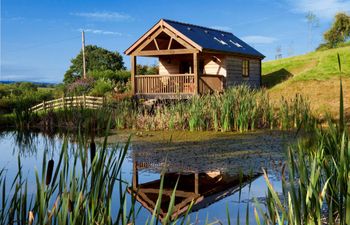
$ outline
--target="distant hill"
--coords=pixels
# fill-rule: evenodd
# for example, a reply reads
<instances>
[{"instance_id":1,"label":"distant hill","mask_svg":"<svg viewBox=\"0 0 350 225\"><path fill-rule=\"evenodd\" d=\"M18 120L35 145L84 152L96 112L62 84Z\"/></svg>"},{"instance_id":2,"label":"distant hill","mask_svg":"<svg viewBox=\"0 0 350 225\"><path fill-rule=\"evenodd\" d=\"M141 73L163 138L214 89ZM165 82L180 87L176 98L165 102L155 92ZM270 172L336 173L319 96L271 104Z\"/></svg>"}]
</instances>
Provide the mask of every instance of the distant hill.
<instances>
[{"instance_id":1,"label":"distant hill","mask_svg":"<svg viewBox=\"0 0 350 225\"><path fill-rule=\"evenodd\" d=\"M29 82L35 84L40 87L54 86L58 84L57 83L43 82L39 82L23 81L0 81L0 84L10 84L24 82Z\"/></svg>"},{"instance_id":2,"label":"distant hill","mask_svg":"<svg viewBox=\"0 0 350 225\"><path fill-rule=\"evenodd\" d=\"M309 98L312 108L322 115L326 110L336 116L339 108L339 77L342 75L345 100L344 100L347 117L350 118L350 46L328 50L312 52L307 54L273 61L264 62L262 66L262 79L263 83L268 89L270 95L275 101L279 101L282 95L288 98L295 96L297 92ZM337 53L339 53L341 60L342 72L340 73L338 68Z\"/></svg>"}]
</instances>

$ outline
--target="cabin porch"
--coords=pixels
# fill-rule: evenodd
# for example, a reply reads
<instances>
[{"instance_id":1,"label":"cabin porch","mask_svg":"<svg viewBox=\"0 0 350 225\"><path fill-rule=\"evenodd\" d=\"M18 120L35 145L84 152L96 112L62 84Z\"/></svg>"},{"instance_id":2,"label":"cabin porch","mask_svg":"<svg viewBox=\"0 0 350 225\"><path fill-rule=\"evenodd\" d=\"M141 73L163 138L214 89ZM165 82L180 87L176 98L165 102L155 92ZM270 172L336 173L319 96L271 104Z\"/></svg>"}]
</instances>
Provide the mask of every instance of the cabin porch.
<instances>
[{"instance_id":1,"label":"cabin porch","mask_svg":"<svg viewBox=\"0 0 350 225\"><path fill-rule=\"evenodd\" d=\"M225 84L225 77L216 71L213 73L208 73L204 68L205 59L212 56L196 53L191 54L169 55L160 55L156 57L159 59L159 74L150 75L136 74L136 67L132 73L133 94L137 97L147 99L187 99L197 94L204 94L209 93L222 92ZM136 56L132 57L131 64L136 66Z\"/></svg>"}]
</instances>

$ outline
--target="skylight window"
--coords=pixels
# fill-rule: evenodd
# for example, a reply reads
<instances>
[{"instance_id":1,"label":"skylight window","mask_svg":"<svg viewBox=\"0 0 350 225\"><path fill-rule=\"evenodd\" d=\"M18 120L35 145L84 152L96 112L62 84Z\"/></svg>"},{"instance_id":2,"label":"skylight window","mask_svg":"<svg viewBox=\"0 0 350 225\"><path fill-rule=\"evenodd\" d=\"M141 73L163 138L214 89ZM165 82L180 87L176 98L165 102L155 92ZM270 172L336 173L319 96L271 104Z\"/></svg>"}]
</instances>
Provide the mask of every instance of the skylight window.
<instances>
[{"instance_id":1,"label":"skylight window","mask_svg":"<svg viewBox=\"0 0 350 225\"><path fill-rule=\"evenodd\" d=\"M224 41L223 40L216 38L218 37L214 37L214 41L215 40L222 44L223 45L229 45Z\"/></svg>"},{"instance_id":2,"label":"skylight window","mask_svg":"<svg viewBox=\"0 0 350 225\"><path fill-rule=\"evenodd\" d=\"M230 42L236 46L237 47L242 48L242 46L238 43L231 40L228 41Z\"/></svg>"}]
</instances>

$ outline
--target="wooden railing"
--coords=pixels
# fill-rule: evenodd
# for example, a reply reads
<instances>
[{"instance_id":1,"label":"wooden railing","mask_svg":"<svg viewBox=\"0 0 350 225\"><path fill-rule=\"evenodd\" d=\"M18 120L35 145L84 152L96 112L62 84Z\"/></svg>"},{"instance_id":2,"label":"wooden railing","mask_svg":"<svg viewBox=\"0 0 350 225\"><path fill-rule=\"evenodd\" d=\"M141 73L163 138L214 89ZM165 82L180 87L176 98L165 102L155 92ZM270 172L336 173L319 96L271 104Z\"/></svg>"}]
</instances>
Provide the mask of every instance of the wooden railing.
<instances>
[{"instance_id":1,"label":"wooden railing","mask_svg":"<svg viewBox=\"0 0 350 225\"><path fill-rule=\"evenodd\" d=\"M135 76L135 82L136 86L135 88L136 94L178 94L176 93L185 94L191 94L195 92L194 74L172 74L170 75L139 75Z\"/></svg>"},{"instance_id":2,"label":"wooden railing","mask_svg":"<svg viewBox=\"0 0 350 225\"><path fill-rule=\"evenodd\" d=\"M85 107L84 108L94 109L102 107L104 104L104 98L102 97L87 96L83 95L83 96L64 97L57 99L56 99L49 101L44 101L41 103L30 108L31 111L34 112L42 111L51 110L62 108Z\"/></svg>"}]
</instances>

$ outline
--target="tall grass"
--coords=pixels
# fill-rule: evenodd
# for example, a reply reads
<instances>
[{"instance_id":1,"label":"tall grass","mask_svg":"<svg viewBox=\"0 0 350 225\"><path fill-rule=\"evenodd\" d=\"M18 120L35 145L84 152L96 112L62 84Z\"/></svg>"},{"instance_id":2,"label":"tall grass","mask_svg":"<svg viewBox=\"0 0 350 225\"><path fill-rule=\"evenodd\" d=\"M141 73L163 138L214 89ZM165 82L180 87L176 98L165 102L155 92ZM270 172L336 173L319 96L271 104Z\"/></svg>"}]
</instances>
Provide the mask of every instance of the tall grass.
<instances>
[{"instance_id":1,"label":"tall grass","mask_svg":"<svg viewBox=\"0 0 350 225\"><path fill-rule=\"evenodd\" d=\"M168 102L164 101L150 106L146 106L132 99L126 99L118 101L109 102L103 108L95 110L85 109L83 107L67 108L50 111L35 113L30 112L27 105L18 101L18 104L26 107L16 107L15 114L16 128L21 129L39 128L46 131L61 130L68 131L86 130L90 131L95 124L101 127L93 128L99 130L105 128L106 120L111 115L113 119L111 124L112 128L123 129L168 130L183 130L198 131L202 130L229 131L235 131L244 132L250 130L263 128L288 130L297 128L301 124L307 128L312 129L316 123L316 121L311 112L309 102L301 96L297 95L291 99L281 99L279 104L272 103L265 89L260 90L252 89L244 84L227 89L223 94L218 94L195 96L187 100L179 100Z\"/></svg>"},{"instance_id":2,"label":"tall grass","mask_svg":"<svg viewBox=\"0 0 350 225\"><path fill-rule=\"evenodd\" d=\"M130 101L125 101L115 104L116 123L120 125L122 120L123 122L118 128L132 128L150 130L172 130L170 129L197 131L202 130L229 131L238 131L242 132L262 128L277 129L294 129L302 125L306 128L314 127L316 120L311 112L309 102L301 96L297 95L292 99L282 99L280 104L273 104L265 90L258 90L252 89L245 85L241 85L228 89L222 94L216 94L199 96L195 96L188 100L177 101L168 103L154 105L152 110L146 109L140 104L131 103Z\"/></svg>"}]
</instances>

